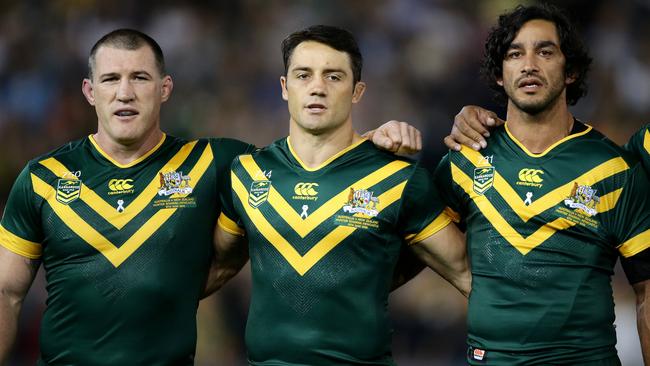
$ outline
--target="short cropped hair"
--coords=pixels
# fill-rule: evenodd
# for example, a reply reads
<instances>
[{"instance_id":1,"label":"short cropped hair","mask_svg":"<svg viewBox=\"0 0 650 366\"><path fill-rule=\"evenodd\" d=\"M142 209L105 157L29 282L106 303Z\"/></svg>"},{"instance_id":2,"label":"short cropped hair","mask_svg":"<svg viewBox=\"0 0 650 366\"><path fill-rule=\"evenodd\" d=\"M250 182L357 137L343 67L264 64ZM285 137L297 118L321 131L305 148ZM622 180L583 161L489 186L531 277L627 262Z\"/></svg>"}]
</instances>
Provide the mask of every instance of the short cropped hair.
<instances>
[{"instance_id":1,"label":"short cropped hair","mask_svg":"<svg viewBox=\"0 0 650 366\"><path fill-rule=\"evenodd\" d=\"M550 4L526 6L519 5L513 10L500 16L498 21L498 25L491 29L485 44L485 51L481 69L481 74L495 92L496 99L506 102L508 98L503 87L497 84L497 80L502 79L503 69L503 60L512 42L521 28L526 22L539 19L549 21L555 24L560 42L560 47L565 57L565 75L570 75L575 78L574 82L568 85L566 92L567 103L572 106L587 93L586 77L592 61L577 31L573 25L560 9Z\"/></svg>"},{"instance_id":2,"label":"short cropped hair","mask_svg":"<svg viewBox=\"0 0 650 366\"><path fill-rule=\"evenodd\" d=\"M163 52L160 46L154 39L140 31L132 29L117 29L105 35L96 42L92 48L88 60L88 77L92 79L94 70L96 51L102 46L106 46L128 50L136 50L144 46L149 46L154 55L157 69L161 75L165 75L165 65Z\"/></svg>"},{"instance_id":3,"label":"short cropped hair","mask_svg":"<svg viewBox=\"0 0 650 366\"><path fill-rule=\"evenodd\" d=\"M361 74L363 63L363 59L357 43L354 37L349 31L332 26L324 25L314 25L291 34L282 41L282 51L285 71L285 75L287 75L291 57L295 48L300 44L307 41L313 41L324 44L338 51L344 52L349 55L353 74L353 83L355 84L361 80Z\"/></svg>"}]
</instances>

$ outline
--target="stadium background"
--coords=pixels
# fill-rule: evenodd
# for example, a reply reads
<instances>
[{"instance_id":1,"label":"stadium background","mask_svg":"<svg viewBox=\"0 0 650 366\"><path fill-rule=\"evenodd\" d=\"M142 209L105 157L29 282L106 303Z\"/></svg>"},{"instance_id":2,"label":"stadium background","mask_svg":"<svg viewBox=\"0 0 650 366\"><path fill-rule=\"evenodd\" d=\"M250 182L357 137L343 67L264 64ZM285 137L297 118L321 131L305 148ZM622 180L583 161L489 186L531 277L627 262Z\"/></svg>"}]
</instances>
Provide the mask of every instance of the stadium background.
<instances>
[{"instance_id":1,"label":"stadium background","mask_svg":"<svg viewBox=\"0 0 650 366\"><path fill-rule=\"evenodd\" d=\"M96 116L81 94L80 88L90 47L103 34L117 27L136 27L153 36L162 46L175 86L171 100L163 106L162 127L169 133L183 137L224 136L242 139L262 146L287 134L287 106L281 99L278 79L283 70L279 45L285 35L304 26L319 23L338 25L350 30L358 37L365 60L363 79L369 84L363 102L354 109L356 129L362 132L390 119L407 120L423 131L426 148L421 157L432 167L444 151L442 140L462 104L478 104L501 111L477 75L485 36L499 13L522 2L503 0L467 1L438 0L350 1L338 0L318 1L258 0L179 2L142 0L105 2L96 0L0 1L0 209L4 208L13 180L28 160L66 142L96 132ZM562 6L576 19L594 58L589 93L572 112L621 144L650 117L650 28L650 0L624 1L562 1ZM464 353L464 300L436 276L428 271L390 296L395 328L394 356L400 365L461 365ZM247 268L219 293L200 303L197 365L239 365L244 363L243 334L250 284ZM23 306L18 339L9 366L31 365L38 354L37 332L45 301L44 280L41 272ZM619 346L624 365L642 365L635 326L633 293L620 273L614 278Z\"/></svg>"}]
</instances>

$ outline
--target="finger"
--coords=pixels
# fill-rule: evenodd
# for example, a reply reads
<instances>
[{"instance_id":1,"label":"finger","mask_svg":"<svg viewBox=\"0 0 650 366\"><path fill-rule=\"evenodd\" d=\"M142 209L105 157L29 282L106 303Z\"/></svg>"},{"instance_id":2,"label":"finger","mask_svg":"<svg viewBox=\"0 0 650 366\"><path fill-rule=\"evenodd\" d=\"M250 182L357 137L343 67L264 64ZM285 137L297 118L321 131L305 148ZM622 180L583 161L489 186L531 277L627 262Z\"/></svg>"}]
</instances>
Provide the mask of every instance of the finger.
<instances>
[{"instance_id":1,"label":"finger","mask_svg":"<svg viewBox=\"0 0 650 366\"><path fill-rule=\"evenodd\" d=\"M394 150L391 149L391 151L397 150L402 143L402 138L400 122L392 120L383 125L382 127L386 126L385 131L386 136L390 139L392 143L392 147Z\"/></svg>"},{"instance_id":2,"label":"finger","mask_svg":"<svg viewBox=\"0 0 650 366\"><path fill-rule=\"evenodd\" d=\"M459 151L461 150L461 146L451 135L447 135L443 140L446 146L450 149L455 151Z\"/></svg>"},{"instance_id":3,"label":"finger","mask_svg":"<svg viewBox=\"0 0 650 366\"><path fill-rule=\"evenodd\" d=\"M401 140L400 143L400 149L408 149L411 143L410 139L409 130L410 125L404 122L399 122Z\"/></svg>"},{"instance_id":4,"label":"finger","mask_svg":"<svg viewBox=\"0 0 650 366\"><path fill-rule=\"evenodd\" d=\"M453 126L451 134L455 140L461 143L471 147L476 150L478 150L482 147L485 148L487 144L483 136L479 133L467 123L455 125Z\"/></svg>"},{"instance_id":5,"label":"finger","mask_svg":"<svg viewBox=\"0 0 650 366\"><path fill-rule=\"evenodd\" d=\"M386 131L377 131L373 134L372 138L372 142L377 146L383 149L393 152L397 149L396 148L393 142L393 140L384 133Z\"/></svg>"},{"instance_id":6,"label":"finger","mask_svg":"<svg viewBox=\"0 0 650 366\"><path fill-rule=\"evenodd\" d=\"M421 132L417 129L416 130L416 148L418 152L422 150L423 146L422 141L422 136Z\"/></svg>"},{"instance_id":7,"label":"finger","mask_svg":"<svg viewBox=\"0 0 650 366\"><path fill-rule=\"evenodd\" d=\"M417 148L416 133L417 129L415 127L411 126L410 125L409 132L409 138L410 142L409 147L411 153L415 153L418 151Z\"/></svg>"}]
</instances>

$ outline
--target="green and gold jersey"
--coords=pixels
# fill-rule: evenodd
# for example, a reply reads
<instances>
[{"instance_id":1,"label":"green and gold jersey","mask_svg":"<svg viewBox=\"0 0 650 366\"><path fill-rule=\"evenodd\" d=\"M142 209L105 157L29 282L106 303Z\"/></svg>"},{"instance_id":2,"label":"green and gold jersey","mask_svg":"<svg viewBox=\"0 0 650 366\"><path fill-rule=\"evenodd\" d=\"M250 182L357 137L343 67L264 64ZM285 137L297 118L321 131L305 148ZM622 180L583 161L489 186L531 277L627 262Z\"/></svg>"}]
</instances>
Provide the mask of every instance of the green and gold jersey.
<instances>
[{"instance_id":1,"label":"green and gold jersey","mask_svg":"<svg viewBox=\"0 0 650 366\"><path fill-rule=\"evenodd\" d=\"M0 244L22 256L42 260L46 273L48 298L40 333L41 356L39 365L193 365L196 336L196 312L211 262L213 233L218 217L222 198L230 199L229 167L234 157L250 150L249 146L234 140L219 139L187 141L165 135L158 145L143 157L127 165L120 165L105 154L91 137L74 142L29 163L19 176L11 192L0 226Z\"/></svg>"},{"instance_id":2,"label":"green and gold jersey","mask_svg":"<svg viewBox=\"0 0 650 366\"><path fill-rule=\"evenodd\" d=\"M646 124L630 138L629 142L625 145L625 149L635 155L643 164L646 170L650 175L650 124Z\"/></svg>"},{"instance_id":3,"label":"green and gold jersey","mask_svg":"<svg viewBox=\"0 0 650 366\"><path fill-rule=\"evenodd\" d=\"M465 147L459 152L450 152L441 162L436 172L436 183L451 209L458 214L467 230L467 240L473 278L468 314L468 362L473 365L519 365L576 364L592 360L616 359L613 302L610 280L617 259L630 260L650 247L650 194L647 175L639 162L592 128L576 121L573 133L540 154L531 153L509 133L507 125L494 131L487 147L480 153Z\"/></svg>"},{"instance_id":4,"label":"green and gold jersey","mask_svg":"<svg viewBox=\"0 0 650 366\"><path fill-rule=\"evenodd\" d=\"M253 280L252 295L246 332L246 342L250 365L393 365L390 348L391 333L387 303L394 268L403 244L419 242L449 224L429 173L412 162L378 150L367 140L354 144L315 169L308 169L292 150L287 138L251 155L243 155L234 161L232 169L234 213L224 209L219 224L234 234L244 228L248 238Z\"/></svg>"}]
</instances>

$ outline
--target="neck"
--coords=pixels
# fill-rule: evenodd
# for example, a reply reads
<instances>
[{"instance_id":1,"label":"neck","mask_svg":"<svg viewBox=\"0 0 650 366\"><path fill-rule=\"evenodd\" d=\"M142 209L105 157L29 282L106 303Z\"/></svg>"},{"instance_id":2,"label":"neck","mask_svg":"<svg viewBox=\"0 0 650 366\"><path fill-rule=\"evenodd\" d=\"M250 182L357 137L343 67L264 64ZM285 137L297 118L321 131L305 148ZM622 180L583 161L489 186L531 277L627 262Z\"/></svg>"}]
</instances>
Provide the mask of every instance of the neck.
<instances>
[{"instance_id":1,"label":"neck","mask_svg":"<svg viewBox=\"0 0 650 366\"><path fill-rule=\"evenodd\" d=\"M309 168L316 168L341 151L362 139L352 128L351 121L331 131L315 134L300 127L293 121L291 121L289 138L290 137L291 146L298 158Z\"/></svg>"},{"instance_id":2,"label":"neck","mask_svg":"<svg viewBox=\"0 0 650 366\"><path fill-rule=\"evenodd\" d=\"M121 165L127 165L140 158L150 151L160 142L163 137L163 132L159 129L153 129L146 137L134 142L121 142L110 138L107 134L100 131L92 136L104 153Z\"/></svg>"},{"instance_id":3,"label":"neck","mask_svg":"<svg viewBox=\"0 0 650 366\"><path fill-rule=\"evenodd\" d=\"M537 154L544 152L553 144L569 135L572 129L574 120L563 98L559 98L560 100L551 107L533 115L525 112L516 107L510 100L508 103L507 120L508 128L512 135L532 153Z\"/></svg>"}]
</instances>

